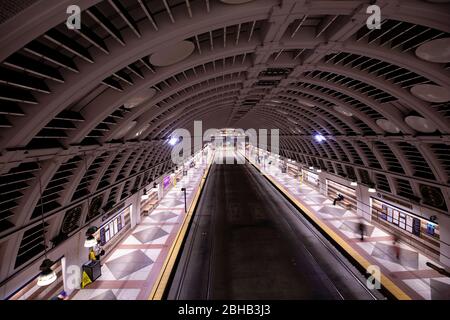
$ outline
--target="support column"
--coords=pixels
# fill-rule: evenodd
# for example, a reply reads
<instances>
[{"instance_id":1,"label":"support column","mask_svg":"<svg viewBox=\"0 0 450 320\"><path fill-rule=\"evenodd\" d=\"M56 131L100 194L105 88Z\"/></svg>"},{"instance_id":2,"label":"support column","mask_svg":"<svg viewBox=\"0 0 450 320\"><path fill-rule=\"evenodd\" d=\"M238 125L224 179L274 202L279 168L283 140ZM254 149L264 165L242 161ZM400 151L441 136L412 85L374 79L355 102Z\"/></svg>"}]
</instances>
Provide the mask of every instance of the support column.
<instances>
[{"instance_id":1,"label":"support column","mask_svg":"<svg viewBox=\"0 0 450 320\"><path fill-rule=\"evenodd\" d=\"M141 201L141 195L143 191L137 193L132 197L131 204L132 204L131 211L131 215L130 219L131 224L131 228L133 228L138 224L141 222L141 205L140 207Z\"/></svg>"},{"instance_id":2,"label":"support column","mask_svg":"<svg viewBox=\"0 0 450 320\"><path fill-rule=\"evenodd\" d=\"M62 266L63 274L62 272L64 286L64 290L67 294L71 294L73 290L80 288L81 279L82 275L82 265L89 260L88 259L89 249L84 247L85 235L86 229L81 229L83 230L79 232L63 244L64 250L64 260Z\"/></svg>"},{"instance_id":3,"label":"support column","mask_svg":"<svg viewBox=\"0 0 450 320\"><path fill-rule=\"evenodd\" d=\"M319 192L324 195L326 196L327 192L326 179L326 174L323 170L322 172L317 173L319 181Z\"/></svg>"},{"instance_id":4,"label":"support column","mask_svg":"<svg viewBox=\"0 0 450 320\"><path fill-rule=\"evenodd\" d=\"M371 221L371 215L370 198L370 194L367 187L360 185L359 184L356 188L357 202L357 214L361 217L368 221Z\"/></svg>"},{"instance_id":5,"label":"support column","mask_svg":"<svg viewBox=\"0 0 450 320\"><path fill-rule=\"evenodd\" d=\"M450 217L442 215L439 217L440 239L440 261L444 266L446 270L446 271L450 272Z\"/></svg>"}]
</instances>

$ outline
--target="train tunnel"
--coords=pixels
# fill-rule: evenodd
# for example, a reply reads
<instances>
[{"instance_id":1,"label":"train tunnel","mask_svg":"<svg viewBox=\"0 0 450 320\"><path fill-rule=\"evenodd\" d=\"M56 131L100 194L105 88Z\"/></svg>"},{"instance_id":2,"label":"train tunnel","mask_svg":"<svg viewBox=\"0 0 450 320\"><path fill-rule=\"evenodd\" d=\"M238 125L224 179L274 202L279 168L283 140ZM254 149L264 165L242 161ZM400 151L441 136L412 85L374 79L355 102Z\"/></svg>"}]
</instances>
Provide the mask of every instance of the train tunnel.
<instances>
[{"instance_id":1,"label":"train tunnel","mask_svg":"<svg viewBox=\"0 0 450 320\"><path fill-rule=\"evenodd\" d=\"M0 2L0 299L7 300L449 300L450 292L450 0L436 0L4 0Z\"/></svg>"}]
</instances>

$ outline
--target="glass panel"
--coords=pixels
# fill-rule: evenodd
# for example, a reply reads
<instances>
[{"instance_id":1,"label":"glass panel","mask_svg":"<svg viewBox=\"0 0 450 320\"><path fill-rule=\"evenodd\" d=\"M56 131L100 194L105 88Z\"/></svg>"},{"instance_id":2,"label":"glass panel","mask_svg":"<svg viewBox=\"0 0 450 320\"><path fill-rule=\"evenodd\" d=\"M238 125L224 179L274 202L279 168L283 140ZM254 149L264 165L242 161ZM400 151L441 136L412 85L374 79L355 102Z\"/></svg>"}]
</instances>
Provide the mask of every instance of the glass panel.
<instances>
[{"instance_id":1,"label":"glass panel","mask_svg":"<svg viewBox=\"0 0 450 320\"><path fill-rule=\"evenodd\" d=\"M409 215L407 215L406 218L406 229L407 231L412 233L413 229L413 218Z\"/></svg>"}]
</instances>

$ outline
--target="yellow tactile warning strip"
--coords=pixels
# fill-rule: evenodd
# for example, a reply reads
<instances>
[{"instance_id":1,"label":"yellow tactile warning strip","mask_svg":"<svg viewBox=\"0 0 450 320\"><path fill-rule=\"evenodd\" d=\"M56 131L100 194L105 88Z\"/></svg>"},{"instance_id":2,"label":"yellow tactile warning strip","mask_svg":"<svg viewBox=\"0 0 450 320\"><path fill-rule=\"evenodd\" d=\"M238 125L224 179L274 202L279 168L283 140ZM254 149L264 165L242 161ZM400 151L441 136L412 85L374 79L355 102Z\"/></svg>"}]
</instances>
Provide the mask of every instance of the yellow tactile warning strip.
<instances>
[{"instance_id":1,"label":"yellow tactile warning strip","mask_svg":"<svg viewBox=\"0 0 450 320\"><path fill-rule=\"evenodd\" d=\"M194 197L190 205L187 213L184 218L180 229L179 230L169 251L160 273L156 281L148 298L148 300L160 300L162 299L175 264L175 262L180 252L181 246L186 235L190 221L207 177L212 163L212 160L208 165L202 178L200 184ZM214 153L211 158L214 159Z\"/></svg>"},{"instance_id":2,"label":"yellow tactile warning strip","mask_svg":"<svg viewBox=\"0 0 450 320\"><path fill-rule=\"evenodd\" d=\"M365 269L372 264L368 261L355 250L335 232L319 219L318 219L314 213L313 213L293 196L290 194L291 193L278 183L271 177L267 175L257 166L245 156L246 159L262 174L270 181L282 192L302 211L312 220L327 234L344 250L356 261ZM403 300L411 300L411 297L402 290L388 277L382 274L380 280L382 286L392 294L396 299Z\"/></svg>"}]
</instances>

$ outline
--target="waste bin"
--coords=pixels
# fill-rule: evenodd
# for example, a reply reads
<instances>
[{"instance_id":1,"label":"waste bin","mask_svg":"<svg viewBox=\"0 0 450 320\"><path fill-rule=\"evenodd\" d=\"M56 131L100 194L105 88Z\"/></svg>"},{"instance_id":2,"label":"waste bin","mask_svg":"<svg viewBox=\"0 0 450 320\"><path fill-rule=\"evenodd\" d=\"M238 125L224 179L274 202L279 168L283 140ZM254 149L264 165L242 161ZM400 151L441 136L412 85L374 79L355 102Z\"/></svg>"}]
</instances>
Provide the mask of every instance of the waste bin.
<instances>
[{"instance_id":1,"label":"waste bin","mask_svg":"<svg viewBox=\"0 0 450 320\"><path fill-rule=\"evenodd\" d=\"M92 282L93 281L94 281L101 276L101 266L100 261L96 260L97 261L91 261L83 265L83 271L88 275Z\"/></svg>"}]
</instances>

